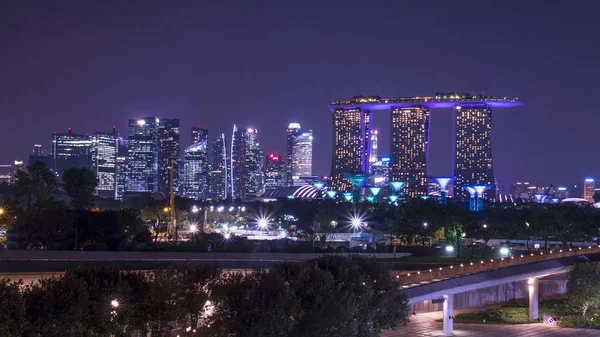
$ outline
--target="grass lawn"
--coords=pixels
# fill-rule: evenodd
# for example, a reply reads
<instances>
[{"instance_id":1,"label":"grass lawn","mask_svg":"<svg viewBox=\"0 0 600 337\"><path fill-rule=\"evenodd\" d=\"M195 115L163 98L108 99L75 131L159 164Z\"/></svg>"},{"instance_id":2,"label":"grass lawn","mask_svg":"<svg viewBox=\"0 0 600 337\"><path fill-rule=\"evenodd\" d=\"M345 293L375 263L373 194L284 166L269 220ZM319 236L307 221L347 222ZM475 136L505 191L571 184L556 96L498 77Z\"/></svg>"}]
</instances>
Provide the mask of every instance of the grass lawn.
<instances>
[{"instance_id":1,"label":"grass lawn","mask_svg":"<svg viewBox=\"0 0 600 337\"><path fill-rule=\"evenodd\" d=\"M485 319L485 323L508 324L526 324L528 321L528 304L525 302L513 302L500 308L474 312L458 314L454 317L454 321L458 323L483 323ZM577 314L575 309L570 306L567 300L549 300L545 301L540 301L538 310L540 319L542 319L544 315L559 319L562 317Z\"/></svg>"}]
</instances>

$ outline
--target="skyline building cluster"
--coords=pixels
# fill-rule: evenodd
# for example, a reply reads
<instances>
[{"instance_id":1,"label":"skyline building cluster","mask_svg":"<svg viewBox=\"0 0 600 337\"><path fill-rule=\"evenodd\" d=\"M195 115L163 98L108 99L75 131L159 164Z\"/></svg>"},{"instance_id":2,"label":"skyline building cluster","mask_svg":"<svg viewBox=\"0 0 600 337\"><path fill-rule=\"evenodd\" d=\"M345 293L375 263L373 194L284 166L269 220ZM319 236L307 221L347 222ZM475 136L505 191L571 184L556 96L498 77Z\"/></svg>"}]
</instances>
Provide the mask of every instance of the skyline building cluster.
<instances>
[{"instance_id":1,"label":"skyline building cluster","mask_svg":"<svg viewBox=\"0 0 600 337\"><path fill-rule=\"evenodd\" d=\"M127 136L120 136L115 126L110 132L96 132L91 135L73 132L70 127L66 133L53 133L51 154L44 154L43 145L35 144L29 159L29 164L38 161L45 163L60 179L64 171L70 168L88 168L97 175L98 184L95 194L102 198L122 199L141 193L161 193L165 199L173 192L182 197L199 200L208 198L217 199L235 198L252 199L261 196L264 190L311 183L301 179L312 175L312 131L303 132L298 123L290 124L295 132L291 137L288 130L290 165L290 176L286 172L287 164L282 156L271 154L265 158L259 138L259 131L255 128L242 129L234 125L229 143L224 132L210 143L208 129L196 127L191 128L191 145L184 148L182 153L179 119L163 119L154 116L128 120ZM15 165L0 165L0 183L14 183Z\"/></svg>"},{"instance_id":2,"label":"skyline building cluster","mask_svg":"<svg viewBox=\"0 0 600 337\"><path fill-rule=\"evenodd\" d=\"M273 153L265 154L261 145L258 128L239 128L234 123L230 139L224 132L211 141L207 128L191 127L191 146L181 148L180 119L162 119L155 116L128 120L128 131L125 137L119 135L115 127L109 132L96 131L92 134L75 133L70 128L64 133L53 132L51 154L45 154L41 144L34 145L29 162L42 161L60 177L65 170L72 167L86 167L94 171L98 179L97 196L104 198L122 199L124 195L148 192L168 196L172 190L177 195L193 199L221 199L232 198L251 199L262 196L266 190L287 187L299 187L323 181L332 195L376 188L386 188L395 182L402 182L402 195L408 198L436 196L449 196L472 200L475 190L478 199L501 200L505 192L498 188L494 173L491 139L492 123L492 109L518 106L524 104L517 99L470 94L439 93L432 96L400 98L383 98L376 96L355 96L346 101L333 102L328 106L332 113L334 146L330 178L314 176L312 168L313 132L302 128L299 123L289 123L286 132L286 156ZM439 186L438 177L427 176L431 112L441 108L453 109L453 172L445 186ZM565 187L539 187L517 182L510 193L512 197L542 195L565 198L574 193ZM372 128L373 113L389 113L389 156L380 156L381 132ZM0 165L0 183L12 183L17 169L14 165ZM578 194L591 201L596 191L593 179L587 179L581 187Z\"/></svg>"}]
</instances>

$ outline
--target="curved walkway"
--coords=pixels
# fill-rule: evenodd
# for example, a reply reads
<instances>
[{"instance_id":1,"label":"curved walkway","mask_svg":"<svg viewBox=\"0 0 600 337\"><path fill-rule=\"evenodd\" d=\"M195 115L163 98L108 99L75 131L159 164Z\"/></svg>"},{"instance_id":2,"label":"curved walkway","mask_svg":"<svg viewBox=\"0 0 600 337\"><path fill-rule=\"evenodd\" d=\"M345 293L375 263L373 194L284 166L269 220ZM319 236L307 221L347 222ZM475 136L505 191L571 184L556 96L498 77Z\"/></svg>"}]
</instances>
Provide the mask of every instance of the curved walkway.
<instances>
[{"instance_id":1,"label":"curved walkway","mask_svg":"<svg viewBox=\"0 0 600 337\"><path fill-rule=\"evenodd\" d=\"M600 337L600 330L586 329L573 329L538 323L532 324L504 325L496 324L474 324L454 323L454 332L452 336L458 336L477 337L481 336L490 337L511 337L515 336L532 337L564 337L568 336L587 337ZM380 337L411 337L450 336L442 332L442 322L435 321L442 318L442 312L421 314L410 317L411 322L406 326L400 326L394 331L386 331Z\"/></svg>"}]
</instances>

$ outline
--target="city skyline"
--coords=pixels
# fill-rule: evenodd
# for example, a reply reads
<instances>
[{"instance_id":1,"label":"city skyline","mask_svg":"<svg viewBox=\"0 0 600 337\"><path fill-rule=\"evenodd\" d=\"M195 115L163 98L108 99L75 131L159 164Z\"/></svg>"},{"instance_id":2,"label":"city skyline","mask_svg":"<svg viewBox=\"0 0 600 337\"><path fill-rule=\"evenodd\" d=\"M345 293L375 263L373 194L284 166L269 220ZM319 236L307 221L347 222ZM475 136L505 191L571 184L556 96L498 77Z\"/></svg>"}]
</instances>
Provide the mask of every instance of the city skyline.
<instances>
[{"instance_id":1,"label":"city skyline","mask_svg":"<svg viewBox=\"0 0 600 337\"><path fill-rule=\"evenodd\" d=\"M0 164L26 159L34 143L50 149L48 134L53 131L62 132L68 127L90 133L108 130L114 123L118 130L127 130L127 120L154 115L181 119L181 145L190 145L189 126L200 126L210 130L212 135L229 131L232 122L265 130L282 130L292 121L311 127L315 135L314 174L328 174L330 168L332 129L323 107L332 99L375 93L386 96L411 95L443 89L471 92L499 93L525 98L529 105L494 114L494 173L501 185L527 180L542 184L581 184L582 177L598 176L600 159L589 155L594 149L588 138L600 120L595 112L594 84L600 73L594 62L600 54L593 35L594 14L600 3L568 7L545 1L487 3L471 2L451 3L435 2L366 4L354 0L320 4L298 4L293 8L272 0L248 9L244 4L204 4L188 2L167 5L152 1L103 4L100 12L89 4L70 1L38 5L26 4L3 5L0 35L6 42L6 52L0 55L2 98L0 104L4 124L12 126L0 134L0 144L12 144L0 150ZM451 118L451 109L432 112L429 175L451 175L451 130L442 130ZM265 152L285 154L285 134L264 132L261 139ZM387 45L386 51L372 50L335 57L335 51L357 42L357 37L374 45ZM362 18L372 24L356 26L346 19L365 8ZM387 131L379 135L379 153L390 153ZM387 130L387 120L374 115L373 128ZM394 24L398 12L406 13L403 26ZM540 171L541 163L552 157L552 164ZM491 21L481 13L496 13ZM407 45L413 46L410 53L404 52ZM103 13L112 13L109 21ZM477 48L464 48L475 43Z\"/></svg>"}]
</instances>

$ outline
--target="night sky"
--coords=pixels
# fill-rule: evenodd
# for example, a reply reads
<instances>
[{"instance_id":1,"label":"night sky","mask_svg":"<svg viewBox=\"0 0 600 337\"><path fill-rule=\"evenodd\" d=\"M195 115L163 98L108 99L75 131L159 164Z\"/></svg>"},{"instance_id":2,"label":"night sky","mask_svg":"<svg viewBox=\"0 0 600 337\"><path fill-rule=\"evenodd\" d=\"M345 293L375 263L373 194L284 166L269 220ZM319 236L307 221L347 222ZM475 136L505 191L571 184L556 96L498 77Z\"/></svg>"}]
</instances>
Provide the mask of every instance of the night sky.
<instances>
[{"instance_id":1,"label":"night sky","mask_svg":"<svg viewBox=\"0 0 600 337\"><path fill-rule=\"evenodd\" d=\"M314 173L328 175L331 163L332 125L327 103L357 95L404 96L431 95L438 91L482 92L492 95L519 97L528 103L522 107L493 111L493 137L494 167L501 186L523 178L538 184L574 184L589 176L600 178L600 159L595 142L600 119L598 106L600 69L600 1L481 1L370 1L358 0L330 1L182 1L122 1L47 1L7 0L0 2L0 114L2 122L0 164L27 158L34 143L42 143L48 153L52 132L110 130L114 124L126 136L127 119L155 115L182 120L182 149L189 144L191 126L208 127L211 139L225 131L230 136L232 124L257 127L266 153L285 151L285 130L288 122L298 122L315 132ZM429 175L451 175L452 153L451 110L435 110L432 115ZM388 113L376 113L375 124L380 130L382 155L389 149Z\"/></svg>"}]
</instances>

